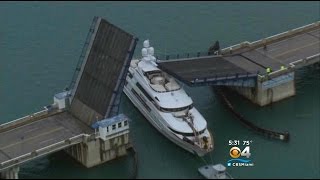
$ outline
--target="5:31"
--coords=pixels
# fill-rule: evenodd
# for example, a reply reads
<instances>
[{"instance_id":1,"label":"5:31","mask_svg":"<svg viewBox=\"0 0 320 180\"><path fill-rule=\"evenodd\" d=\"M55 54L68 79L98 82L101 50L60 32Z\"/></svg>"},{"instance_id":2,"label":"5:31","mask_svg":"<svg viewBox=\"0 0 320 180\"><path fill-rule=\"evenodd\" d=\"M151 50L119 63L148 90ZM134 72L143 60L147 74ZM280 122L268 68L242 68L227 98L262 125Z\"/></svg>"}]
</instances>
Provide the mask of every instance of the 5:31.
<instances>
[{"instance_id":1,"label":"5:31","mask_svg":"<svg viewBox=\"0 0 320 180\"><path fill-rule=\"evenodd\" d=\"M240 145L240 141L238 140L229 140L229 145L235 146Z\"/></svg>"}]
</instances>

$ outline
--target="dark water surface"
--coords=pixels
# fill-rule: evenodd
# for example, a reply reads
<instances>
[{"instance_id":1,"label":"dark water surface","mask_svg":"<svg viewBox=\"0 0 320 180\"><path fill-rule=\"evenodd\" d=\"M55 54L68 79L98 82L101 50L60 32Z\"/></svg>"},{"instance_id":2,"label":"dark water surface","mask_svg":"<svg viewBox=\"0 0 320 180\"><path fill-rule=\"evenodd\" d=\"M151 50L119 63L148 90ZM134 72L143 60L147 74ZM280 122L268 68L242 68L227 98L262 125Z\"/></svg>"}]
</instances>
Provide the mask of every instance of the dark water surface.
<instances>
[{"instance_id":1,"label":"dark water surface","mask_svg":"<svg viewBox=\"0 0 320 180\"><path fill-rule=\"evenodd\" d=\"M247 40L252 41L311 23L320 19L320 2L151 2L0 2L0 116L0 124L42 109L44 105L52 103L54 94L62 90L70 81L74 70L93 16L100 16L140 38L135 56L139 57L142 41L149 38L157 53L175 53L204 51L216 40L220 40L220 46L225 47ZM206 119L215 139L215 151L201 159L183 150L164 137L154 129L124 95L120 110L132 118L130 138L134 141L139 157L138 178L203 178L197 173L197 168L204 165L204 161L225 164L229 158L229 150L228 139L252 140L251 150L254 167L227 168L235 178L320 178L320 151L319 147L320 141L320 112L320 70L315 68L303 68L296 73L296 96L263 108L257 107L238 95L230 94L231 100L239 111L250 120L263 127L280 131L290 131L291 138L289 143L266 139L245 128L220 104L215 95L209 87L185 88L193 99L195 105ZM25 164L21 168L20 178L128 178L132 171L133 158L129 156L89 169L83 167L63 152L59 152Z\"/></svg>"}]
</instances>

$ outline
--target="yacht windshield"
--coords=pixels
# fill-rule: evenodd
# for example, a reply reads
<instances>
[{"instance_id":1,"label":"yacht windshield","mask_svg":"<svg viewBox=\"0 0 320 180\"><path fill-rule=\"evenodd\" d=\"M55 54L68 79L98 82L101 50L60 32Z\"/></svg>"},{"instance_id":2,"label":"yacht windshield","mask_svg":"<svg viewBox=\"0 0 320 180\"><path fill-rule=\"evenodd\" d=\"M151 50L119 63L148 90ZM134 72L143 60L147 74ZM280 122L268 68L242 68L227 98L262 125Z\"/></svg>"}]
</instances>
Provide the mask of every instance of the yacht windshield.
<instances>
[{"instance_id":1,"label":"yacht windshield","mask_svg":"<svg viewBox=\"0 0 320 180\"><path fill-rule=\"evenodd\" d=\"M195 136L195 133L185 133L177 131L169 127L170 130L175 133L178 134L188 137L189 136L190 137L191 136ZM205 128L202 130L197 132L197 134L201 135L202 134L205 132L206 128Z\"/></svg>"},{"instance_id":2,"label":"yacht windshield","mask_svg":"<svg viewBox=\"0 0 320 180\"><path fill-rule=\"evenodd\" d=\"M177 108L166 108L160 107L160 110L166 112L176 112L180 111L189 110L193 108L193 104L191 104L191 105L183 107Z\"/></svg>"}]
</instances>

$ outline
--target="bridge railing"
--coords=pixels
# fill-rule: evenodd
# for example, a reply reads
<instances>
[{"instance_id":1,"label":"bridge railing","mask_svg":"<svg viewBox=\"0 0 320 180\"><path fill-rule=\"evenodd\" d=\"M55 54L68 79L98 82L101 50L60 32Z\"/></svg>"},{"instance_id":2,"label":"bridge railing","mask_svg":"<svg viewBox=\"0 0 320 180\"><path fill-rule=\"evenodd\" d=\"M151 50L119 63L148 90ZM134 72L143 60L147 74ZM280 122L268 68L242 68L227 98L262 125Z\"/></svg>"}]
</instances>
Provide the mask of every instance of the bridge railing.
<instances>
[{"instance_id":1,"label":"bridge railing","mask_svg":"<svg viewBox=\"0 0 320 180\"><path fill-rule=\"evenodd\" d=\"M16 119L12 121L7 122L0 125L0 132L4 130L5 129L6 129L11 126L14 126L18 124L27 122L31 120L44 115L47 114L47 111L45 110L41 111L40 111L36 113L32 114Z\"/></svg>"},{"instance_id":2,"label":"bridge railing","mask_svg":"<svg viewBox=\"0 0 320 180\"><path fill-rule=\"evenodd\" d=\"M0 133L9 129L10 128L12 128L26 124L31 123L38 120L42 119L46 117L51 116L58 113L65 111L63 110L58 110L60 109L54 110L48 110L46 109L41 111L22 117L17 119L0 125Z\"/></svg>"},{"instance_id":3,"label":"bridge railing","mask_svg":"<svg viewBox=\"0 0 320 180\"><path fill-rule=\"evenodd\" d=\"M212 52L210 53L207 51L201 51L197 52L192 52L176 54L159 54L155 56L157 60L170 60L181 59L185 59L197 57L211 56L215 56L214 55Z\"/></svg>"},{"instance_id":4,"label":"bridge railing","mask_svg":"<svg viewBox=\"0 0 320 180\"><path fill-rule=\"evenodd\" d=\"M298 34L299 33L311 30L320 26L320 21L319 21L300 27L273 35L253 42L245 41L238 44L221 49L221 54L223 55L230 54L232 52L236 52L246 47L255 48L263 46L265 44L269 44L273 42L278 41L289 36L293 36ZM208 51L199 51L197 52L180 53L176 54L159 54L155 56L157 60L166 60L181 59L185 59L197 57L210 56L214 56L213 52L209 53Z\"/></svg>"},{"instance_id":5,"label":"bridge railing","mask_svg":"<svg viewBox=\"0 0 320 180\"><path fill-rule=\"evenodd\" d=\"M259 81L263 81L286 74L289 72L293 71L296 69L301 68L301 67L310 65L317 62L320 62L320 53L317 54L292 62L289 64L290 66L286 68L277 70L272 72L268 74L260 75L258 75L258 79ZM317 58L319 59L316 59Z\"/></svg>"},{"instance_id":6,"label":"bridge railing","mask_svg":"<svg viewBox=\"0 0 320 180\"><path fill-rule=\"evenodd\" d=\"M231 54L234 52L236 52L244 48L248 47L251 49L257 48L274 42L279 41L285 38L287 38L291 36L294 36L300 33L306 32L315 28L320 27L320 21L319 21L300 27L290 30L270 36L266 38L261 39L253 42L245 41L235 45L225 48L221 50L221 54L225 55L226 54Z\"/></svg>"},{"instance_id":7,"label":"bridge railing","mask_svg":"<svg viewBox=\"0 0 320 180\"><path fill-rule=\"evenodd\" d=\"M0 134L3 131L8 129L8 128L17 126L22 125L28 123L30 123L39 119L40 118L44 117L44 116L48 115L48 111L47 110L43 110L38 112L22 117L17 119L0 125Z\"/></svg>"},{"instance_id":8,"label":"bridge railing","mask_svg":"<svg viewBox=\"0 0 320 180\"><path fill-rule=\"evenodd\" d=\"M43 156L47 154L61 150L65 148L82 142L86 140L84 139L90 139L95 138L95 134L90 135L86 134L81 134L70 138L63 141L58 142L54 144L36 150L28 153L0 163L0 172L4 170L13 166L18 165L27 161Z\"/></svg>"},{"instance_id":9,"label":"bridge railing","mask_svg":"<svg viewBox=\"0 0 320 180\"><path fill-rule=\"evenodd\" d=\"M189 82L193 83L191 84L208 83L220 81L232 80L243 79L250 79L258 76L259 72L258 70L256 73L249 73L249 72L241 74L240 73L236 73L228 74L221 76L216 76L201 78L195 78Z\"/></svg>"},{"instance_id":10,"label":"bridge railing","mask_svg":"<svg viewBox=\"0 0 320 180\"><path fill-rule=\"evenodd\" d=\"M28 121L29 120L33 118L41 116L47 114L47 111L46 110L42 110L42 111L37 112L33 114L28 115L8 122L0 125L0 130L6 127L17 123L18 122Z\"/></svg>"},{"instance_id":11,"label":"bridge railing","mask_svg":"<svg viewBox=\"0 0 320 180\"><path fill-rule=\"evenodd\" d=\"M305 65L313 64L314 63L320 61L320 53L314 55L304 58L305 59L300 59L296 61L290 63L291 67L294 68L299 68ZM313 61L311 60L314 60L315 59L317 60ZM315 58L319 58L317 59Z\"/></svg>"},{"instance_id":12,"label":"bridge railing","mask_svg":"<svg viewBox=\"0 0 320 180\"><path fill-rule=\"evenodd\" d=\"M71 81L68 88L71 89L73 89L75 85L76 81L81 69L83 62L86 57L87 53L87 51L90 47L90 41L94 32L96 29L96 23L99 17L95 16L94 17L91 24L89 31L87 34L85 42L82 48L81 54L80 55L78 59L78 64L77 62L76 69L74 71Z\"/></svg>"}]
</instances>

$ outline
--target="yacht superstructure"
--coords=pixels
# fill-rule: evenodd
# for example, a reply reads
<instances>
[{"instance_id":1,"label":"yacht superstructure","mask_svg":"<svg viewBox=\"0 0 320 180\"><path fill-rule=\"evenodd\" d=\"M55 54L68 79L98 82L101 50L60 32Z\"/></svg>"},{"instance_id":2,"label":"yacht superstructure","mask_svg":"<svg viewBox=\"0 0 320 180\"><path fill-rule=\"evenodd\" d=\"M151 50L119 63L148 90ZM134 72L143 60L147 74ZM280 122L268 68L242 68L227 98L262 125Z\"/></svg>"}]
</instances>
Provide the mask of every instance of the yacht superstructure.
<instances>
[{"instance_id":1,"label":"yacht superstructure","mask_svg":"<svg viewBox=\"0 0 320 180\"><path fill-rule=\"evenodd\" d=\"M192 100L185 91L175 79L163 71L157 68L156 59L154 56L154 48L149 46L149 40L143 41L142 55L142 59L133 59L130 65L124 88L124 92L132 102L153 126L165 136L173 142L188 151L197 155L202 156L213 150L213 139L211 134L207 128L207 122L194 106Z\"/></svg>"}]
</instances>

